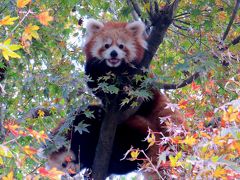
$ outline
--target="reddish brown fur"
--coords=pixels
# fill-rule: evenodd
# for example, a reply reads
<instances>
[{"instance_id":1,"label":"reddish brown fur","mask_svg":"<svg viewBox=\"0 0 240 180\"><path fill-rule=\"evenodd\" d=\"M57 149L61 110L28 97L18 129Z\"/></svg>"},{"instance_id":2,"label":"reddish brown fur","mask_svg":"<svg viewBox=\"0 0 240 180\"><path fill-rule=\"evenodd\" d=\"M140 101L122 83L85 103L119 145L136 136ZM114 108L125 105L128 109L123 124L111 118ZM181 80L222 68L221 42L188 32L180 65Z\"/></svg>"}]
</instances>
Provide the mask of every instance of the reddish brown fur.
<instances>
[{"instance_id":1,"label":"reddish brown fur","mask_svg":"<svg viewBox=\"0 0 240 180\"><path fill-rule=\"evenodd\" d=\"M136 61L137 61L139 64L142 59L144 55L144 49L140 44L140 42L139 37L135 36L134 36L133 32L130 31L126 29L126 25L129 23L121 22L108 22L104 23L104 26L100 31L93 35L85 45L84 50L86 57L87 60L91 60L93 57L91 53L91 50L93 47L96 37L100 36L100 37L108 39L110 36L113 40L113 43L116 43L117 38L120 37L124 41L131 39L133 40L136 51L137 57ZM131 50L125 48L124 51L126 52L127 56ZM100 49L100 54L101 52L105 49Z\"/></svg>"}]
</instances>

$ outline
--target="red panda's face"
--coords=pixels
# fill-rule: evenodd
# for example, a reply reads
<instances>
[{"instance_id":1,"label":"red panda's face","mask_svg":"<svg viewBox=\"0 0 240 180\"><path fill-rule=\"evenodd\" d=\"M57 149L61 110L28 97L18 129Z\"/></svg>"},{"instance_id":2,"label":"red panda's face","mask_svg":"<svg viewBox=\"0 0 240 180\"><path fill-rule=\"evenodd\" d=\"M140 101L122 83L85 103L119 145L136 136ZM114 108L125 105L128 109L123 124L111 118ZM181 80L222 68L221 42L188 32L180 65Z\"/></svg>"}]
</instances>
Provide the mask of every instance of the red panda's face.
<instances>
[{"instance_id":1,"label":"red panda's face","mask_svg":"<svg viewBox=\"0 0 240 180\"><path fill-rule=\"evenodd\" d=\"M109 22L104 24L95 20L89 20L87 27L87 34L88 34L85 45L85 51L88 61L92 58L96 58L100 60L104 60L109 67L118 67L124 60L126 63L130 63L133 61L137 61L138 63L142 60L145 48L146 50L146 42L143 34L145 29L143 23L137 21L130 23Z\"/></svg>"}]
</instances>

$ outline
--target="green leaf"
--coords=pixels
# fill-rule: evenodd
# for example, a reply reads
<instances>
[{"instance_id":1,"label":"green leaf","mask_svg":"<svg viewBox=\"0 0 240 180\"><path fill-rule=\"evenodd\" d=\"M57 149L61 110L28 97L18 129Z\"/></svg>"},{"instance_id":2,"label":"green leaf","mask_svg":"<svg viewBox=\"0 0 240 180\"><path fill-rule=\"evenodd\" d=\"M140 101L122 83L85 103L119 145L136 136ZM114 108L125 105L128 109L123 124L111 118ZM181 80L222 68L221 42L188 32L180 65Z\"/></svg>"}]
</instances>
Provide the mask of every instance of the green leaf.
<instances>
[{"instance_id":1,"label":"green leaf","mask_svg":"<svg viewBox=\"0 0 240 180\"><path fill-rule=\"evenodd\" d=\"M90 133L89 132L87 128L89 125L90 124L84 124L84 120L80 122L79 122L78 126L75 126L75 132L77 132L77 131L81 134L84 132Z\"/></svg>"}]
</instances>

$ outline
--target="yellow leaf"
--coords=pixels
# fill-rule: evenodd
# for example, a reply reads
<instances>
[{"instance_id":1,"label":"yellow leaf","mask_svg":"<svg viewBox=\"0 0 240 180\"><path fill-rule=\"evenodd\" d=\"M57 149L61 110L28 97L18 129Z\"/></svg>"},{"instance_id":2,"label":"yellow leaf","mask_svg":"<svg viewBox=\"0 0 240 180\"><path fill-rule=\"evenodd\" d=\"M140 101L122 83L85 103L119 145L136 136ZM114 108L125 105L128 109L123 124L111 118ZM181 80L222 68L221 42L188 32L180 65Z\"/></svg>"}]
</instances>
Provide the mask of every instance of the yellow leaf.
<instances>
[{"instance_id":1,"label":"yellow leaf","mask_svg":"<svg viewBox=\"0 0 240 180\"><path fill-rule=\"evenodd\" d=\"M3 160L0 156L0 165L3 165Z\"/></svg>"},{"instance_id":2,"label":"yellow leaf","mask_svg":"<svg viewBox=\"0 0 240 180\"><path fill-rule=\"evenodd\" d=\"M223 114L223 120L225 121L232 122L236 121L234 122L240 122L240 118L239 114L240 115L237 108L233 108L232 106L229 106L226 112L225 110Z\"/></svg>"},{"instance_id":3,"label":"yellow leaf","mask_svg":"<svg viewBox=\"0 0 240 180\"><path fill-rule=\"evenodd\" d=\"M145 10L150 11L150 3L145 3L143 7L144 9Z\"/></svg>"},{"instance_id":4,"label":"yellow leaf","mask_svg":"<svg viewBox=\"0 0 240 180\"><path fill-rule=\"evenodd\" d=\"M12 154L7 146L0 145L0 156L2 156L10 158L12 157Z\"/></svg>"},{"instance_id":5,"label":"yellow leaf","mask_svg":"<svg viewBox=\"0 0 240 180\"><path fill-rule=\"evenodd\" d=\"M30 0L17 0L17 7L19 8L23 8L32 1Z\"/></svg>"},{"instance_id":6,"label":"yellow leaf","mask_svg":"<svg viewBox=\"0 0 240 180\"><path fill-rule=\"evenodd\" d=\"M221 167L217 167L217 169L213 172L213 176L217 178L222 178L226 176L227 171Z\"/></svg>"},{"instance_id":7,"label":"yellow leaf","mask_svg":"<svg viewBox=\"0 0 240 180\"><path fill-rule=\"evenodd\" d=\"M30 156L28 157L30 157L34 160L36 159L32 156L37 153L37 149L34 148L29 146L24 146L23 149L26 154Z\"/></svg>"},{"instance_id":8,"label":"yellow leaf","mask_svg":"<svg viewBox=\"0 0 240 180\"><path fill-rule=\"evenodd\" d=\"M215 2L216 6L221 7L223 6L223 4L222 0L215 0Z\"/></svg>"},{"instance_id":9,"label":"yellow leaf","mask_svg":"<svg viewBox=\"0 0 240 180\"><path fill-rule=\"evenodd\" d=\"M170 166L173 167L179 166L181 163L180 162L176 162L182 157L182 152L181 151L177 153L175 157L174 158L171 154L169 157L170 161Z\"/></svg>"},{"instance_id":10,"label":"yellow leaf","mask_svg":"<svg viewBox=\"0 0 240 180\"><path fill-rule=\"evenodd\" d=\"M132 150L130 154L131 154L131 160L133 160L133 161L137 159L137 158L140 153L138 149L134 150Z\"/></svg>"},{"instance_id":11,"label":"yellow leaf","mask_svg":"<svg viewBox=\"0 0 240 180\"><path fill-rule=\"evenodd\" d=\"M213 138L213 141L216 145L223 146L226 142L223 137L217 136Z\"/></svg>"},{"instance_id":12,"label":"yellow leaf","mask_svg":"<svg viewBox=\"0 0 240 180\"><path fill-rule=\"evenodd\" d=\"M1 21L0 19L0 25L13 25L15 20L19 19L17 18L19 17L12 17L12 18L9 16L4 17Z\"/></svg>"},{"instance_id":13,"label":"yellow leaf","mask_svg":"<svg viewBox=\"0 0 240 180\"><path fill-rule=\"evenodd\" d=\"M147 138L147 140L149 144L149 146L147 147L149 147L155 144L156 139L154 133L150 133L152 134Z\"/></svg>"},{"instance_id":14,"label":"yellow leaf","mask_svg":"<svg viewBox=\"0 0 240 180\"><path fill-rule=\"evenodd\" d=\"M212 156L211 158L212 162L216 163L219 159L219 156Z\"/></svg>"},{"instance_id":15,"label":"yellow leaf","mask_svg":"<svg viewBox=\"0 0 240 180\"><path fill-rule=\"evenodd\" d=\"M197 140L192 136L188 137L190 136L186 136L186 137L183 141L184 143L190 146L191 146L195 145Z\"/></svg>"},{"instance_id":16,"label":"yellow leaf","mask_svg":"<svg viewBox=\"0 0 240 180\"><path fill-rule=\"evenodd\" d=\"M47 11L45 11L43 12L38 15L37 16L37 17L41 24L46 25L44 26L48 26L50 21L53 21L53 17L51 16L49 16L49 12Z\"/></svg>"},{"instance_id":17,"label":"yellow leaf","mask_svg":"<svg viewBox=\"0 0 240 180\"><path fill-rule=\"evenodd\" d=\"M44 111L40 110L38 110L38 114L40 117L44 117L45 114Z\"/></svg>"},{"instance_id":18,"label":"yellow leaf","mask_svg":"<svg viewBox=\"0 0 240 180\"><path fill-rule=\"evenodd\" d=\"M13 171L11 171L8 175L2 178L2 180L14 180L13 177Z\"/></svg>"},{"instance_id":19,"label":"yellow leaf","mask_svg":"<svg viewBox=\"0 0 240 180\"><path fill-rule=\"evenodd\" d=\"M9 57L16 58L21 58L18 54L14 52L14 51L19 49L23 47L19 45L10 45L11 41L10 39L6 39L8 40L4 41L4 43L0 43L0 50L2 50L2 54L7 61L9 60Z\"/></svg>"},{"instance_id":20,"label":"yellow leaf","mask_svg":"<svg viewBox=\"0 0 240 180\"><path fill-rule=\"evenodd\" d=\"M35 25L33 25L30 23L25 29L23 33L23 38L26 42L26 40L30 40L31 42L32 38L39 39L39 34L38 36L37 30L39 30L39 26Z\"/></svg>"}]
</instances>

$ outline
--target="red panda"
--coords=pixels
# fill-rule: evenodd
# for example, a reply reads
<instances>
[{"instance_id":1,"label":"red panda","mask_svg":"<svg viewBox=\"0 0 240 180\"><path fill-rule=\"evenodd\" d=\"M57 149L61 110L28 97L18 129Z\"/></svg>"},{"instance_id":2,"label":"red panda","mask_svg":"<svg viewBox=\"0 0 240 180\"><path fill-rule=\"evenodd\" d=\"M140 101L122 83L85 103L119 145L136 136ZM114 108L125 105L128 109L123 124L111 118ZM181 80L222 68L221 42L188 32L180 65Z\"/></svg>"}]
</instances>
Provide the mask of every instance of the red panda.
<instances>
[{"instance_id":1,"label":"red panda","mask_svg":"<svg viewBox=\"0 0 240 180\"><path fill-rule=\"evenodd\" d=\"M102 23L95 20L90 20L87 25L87 36L84 48L84 50L86 57L85 74L89 76L91 80L87 82L88 87L92 90L95 95L102 100L102 102L105 107L113 101L118 105L120 110L122 100L129 97L127 89L135 90L140 87L141 83L137 80L136 75L140 75L144 76L145 74L142 69L140 63L143 58L145 50L147 49L146 39L144 37L145 26L142 22L136 21L131 23L113 22ZM109 85L115 86L118 92L112 93L106 92L101 85L105 87ZM121 108L123 110L129 108L126 106ZM103 76L108 76L108 78L103 78Z\"/></svg>"},{"instance_id":2,"label":"red panda","mask_svg":"<svg viewBox=\"0 0 240 180\"><path fill-rule=\"evenodd\" d=\"M90 133L86 133L80 134L74 130L71 139L71 150L76 158L74 163L81 163L81 168L91 168L93 161L99 135L102 120L104 117L104 109L108 106L109 102L117 101L117 107L121 110L121 101L130 95L125 91L126 87L134 90L140 88L144 88L141 84L135 80L135 75L141 75L145 76L141 66L141 61L147 48L146 38L144 36L145 27L143 23L136 21L131 23L111 22L104 23L94 20L90 20L87 25L87 36L84 49L86 56L85 74L89 76L91 81L87 82L88 87L92 90L95 95L102 100L103 108L98 106L89 106L90 110L94 112L95 119L88 118L78 115L73 122L73 126L77 126L80 121L85 120L85 123L90 124L89 129ZM160 118L167 117L171 121L177 125L184 125L184 119L177 110L173 111L166 106L170 102L165 95L152 87L148 87L149 91L152 95L151 99L143 102L137 111L120 125L119 123L116 133L109 167L108 174L124 174L136 170L139 164L134 161L120 160L132 144L135 148L146 149L146 153L152 160L153 164L157 164L159 149L158 145L154 145L147 149L148 144L144 139L148 134L148 128L155 132L160 132L165 136L170 136L169 132L165 123L160 123ZM118 94L113 94L105 91L98 86L105 82L109 85L115 85L118 89ZM110 78L100 78L111 74ZM146 177L150 177L153 174L146 174ZM163 137L158 134L157 139ZM127 105L125 109L130 108ZM103 113L99 116L99 112Z\"/></svg>"}]
</instances>

